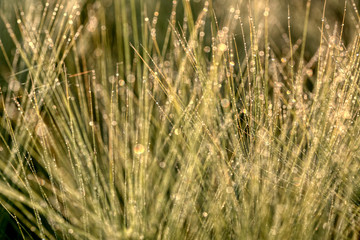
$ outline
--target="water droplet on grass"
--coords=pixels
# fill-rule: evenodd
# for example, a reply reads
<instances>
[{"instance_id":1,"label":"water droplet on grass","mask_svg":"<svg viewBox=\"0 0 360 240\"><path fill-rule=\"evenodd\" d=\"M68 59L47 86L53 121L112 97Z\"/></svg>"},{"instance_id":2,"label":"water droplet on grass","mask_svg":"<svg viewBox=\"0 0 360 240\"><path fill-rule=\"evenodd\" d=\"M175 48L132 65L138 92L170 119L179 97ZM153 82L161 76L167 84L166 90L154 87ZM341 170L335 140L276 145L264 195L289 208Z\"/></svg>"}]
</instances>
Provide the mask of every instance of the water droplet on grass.
<instances>
[{"instance_id":1,"label":"water droplet on grass","mask_svg":"<svg viewBox=\"0 0 360 240\"><path fill-rule=\"evenodd\" d=\"M174 131L175 135L179 135L180 134L180 130L176 128Z\"/></svg>"},{"instance_id":2,"label":"water droplet on grass","mask_svg":"<svg viewBox=\"0 0 360 240\"><path fill-rule=\"evenodd\" d=\"M164 162L160 162L159 164L160 168L164 169L166 167L166 163Z\"/></svg>"},{"instance_id":3,"label":"water droplet on grass","mask_svg":"<svg viewBox=\"0 0 360 240\"><path fill-rule=\"evenodd\" d=\"M221 100L221 106L225 108L229 107L230 105L230 101L227 99L225 98Z\"/></svg>"},{"instance_id":4,"label":"water droplet on grass","mask_svg":"<svg viewBox=\"0 0 360 240\"><path fill-rule=\"evenodd\" d=\"M212 50L211 49L209 46L205 46L204 48L204 52L207 53L208 53Z\"/></svg>"},{"instance_id":5,"label":"water droplet on grass","mask_svg":"<svg viewBox=\"0 0 360 240\"><path fill-rule=\"evenodd\" d=\"M141 144L136 144L134 147L134 153L139 155L143 153L145 150L144 146Z\"/></svg>"},{"instance_id":6,"label":"water droplet on grass","mask_svg":"<svg viewBox=\"0 0 360 240\"><path fill-rule=\"evenodd\" d=\"M227 48L226 44L221 43L221 44L218 45L218 49L222 52L224 52L228 49Z\"/></svg>"},{"instance_id":7,"label":"water droplet on grass","mask_svg":"<svg viewBox=\"0 0 360 240\"><path fill-rule=\"evenodd\" d=\"M121 87L125 85L125 82L122 78L120 81L119 79L119 84Z\"/></svg>"},{"instance_id":8,"label":"water droplet on grass","mask_svg":"<svg viewBox=\"0 0 360 240\"><path fill-rule=\"evenodd\" d=\"M226 189L226 193L232 193L233 192L233 188L231 187L227 187Z\"/></svg>"}]
</instances>

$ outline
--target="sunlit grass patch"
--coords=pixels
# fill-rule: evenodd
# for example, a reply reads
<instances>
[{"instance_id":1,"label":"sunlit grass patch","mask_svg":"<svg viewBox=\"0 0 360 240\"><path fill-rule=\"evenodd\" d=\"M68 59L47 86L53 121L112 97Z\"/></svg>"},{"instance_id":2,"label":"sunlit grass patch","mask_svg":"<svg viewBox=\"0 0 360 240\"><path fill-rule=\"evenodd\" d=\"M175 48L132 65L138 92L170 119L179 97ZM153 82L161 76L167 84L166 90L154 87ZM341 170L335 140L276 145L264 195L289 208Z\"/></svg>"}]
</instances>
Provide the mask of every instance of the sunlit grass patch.
<instances>
[{"instance_id":1,"label":"sunlit grass patch","mask_svg":"<svg viewBox=\"0 0 360 240\"><path fill-rule=\"evenodd\" d=\"M0 12L8 34L0 37L10 39L16 51L8 53L6 44L0 44L5 69L0 96L0 203L13 219L22 238L65 239L315 239L357 239L359 235L359 126L359 64L360 40L358 7L354 1L343 1L340 23L328 21L325 2L318 17L311 16L317 3L305 2L300 34L295 4L277 13L278 4L269 2L234 5L220 10L219 2L159 1L150 4L145 1L103 1L19 2L15 7L16 23L11 22L11 17ZM161 8L170 4L166 12ZM168 14L165 22L161 14Z\"/></svg>"}]
</instances>

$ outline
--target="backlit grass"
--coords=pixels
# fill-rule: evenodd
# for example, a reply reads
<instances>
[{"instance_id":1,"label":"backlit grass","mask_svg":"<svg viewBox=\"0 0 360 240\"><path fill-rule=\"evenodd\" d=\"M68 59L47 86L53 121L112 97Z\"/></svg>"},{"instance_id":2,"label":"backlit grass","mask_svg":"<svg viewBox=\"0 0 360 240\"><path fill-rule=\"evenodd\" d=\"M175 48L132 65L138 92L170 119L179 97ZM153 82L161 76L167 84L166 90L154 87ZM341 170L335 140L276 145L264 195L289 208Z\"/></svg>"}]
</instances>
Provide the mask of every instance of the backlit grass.
<instances>
[{"instance_id":1,"label":"backlit grass","mask_svg":"<svg viewBox=\"0 0 360 240\"><path fill-rule=\"evenodd\" d=\"M360 231L360 130L359 109L360 39L358 3L351 1L328 2L342 15L337 23L328 13L327 2L303 1L280 11L281 3L266 1L235 2L222 6L221 1L171 1L113 0L92 1L60 0L47 2L32 0L2 4L0 11L1 21L7 31L0 35L2 82L0 94L0 202L4 213L10 215L22 239L314 239L358 239Z\"/></svg>"}]
</instances>

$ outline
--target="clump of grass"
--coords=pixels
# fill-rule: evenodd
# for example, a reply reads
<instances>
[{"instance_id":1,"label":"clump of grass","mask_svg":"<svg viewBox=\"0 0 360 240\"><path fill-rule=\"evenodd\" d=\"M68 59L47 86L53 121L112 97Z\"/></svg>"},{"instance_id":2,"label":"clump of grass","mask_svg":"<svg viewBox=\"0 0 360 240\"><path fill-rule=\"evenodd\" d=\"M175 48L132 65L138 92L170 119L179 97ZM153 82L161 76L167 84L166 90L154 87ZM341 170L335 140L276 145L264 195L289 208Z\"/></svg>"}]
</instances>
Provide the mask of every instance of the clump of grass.
<instances>
[{"instance_id":1,"label":"clump of grass","mask_svg":"<svg viewBox=\"0 0 360 240\"><path fill-rule=\"evenodd\" d=\"M0 204L14 219L23 238L64 239L277 239L359 239L359 205L359 118L359 80L360 44L359 15L355 2L344 2L343 21L350 16L354 33L344 45L343 38L345 25L326 23L326 1L320 19L319 47L313 56L306 56L306 44L310 18L311 0L307 1L302 37L298 40L292 37L291 6L283 16L288 19L283 41L272 42L271 31L276 25L268 0L263 7L232 8L218 21L211 1L202 3L202 8L194 11L189 1L172 2L167 23L159 22L162 2L158 1L152 14L148 9L152 8L143 1L58 1L45 3L30 1L26 11L22 2L16 9L17 24L11 24L5 14L0 16L17 51L9 56L5 44L0 46L9 71L1 91L0 153ZM279 51L279 44L285 44L287 51ZM163 28L164 34L157 33Z\"/></svg>"}]
</instances>

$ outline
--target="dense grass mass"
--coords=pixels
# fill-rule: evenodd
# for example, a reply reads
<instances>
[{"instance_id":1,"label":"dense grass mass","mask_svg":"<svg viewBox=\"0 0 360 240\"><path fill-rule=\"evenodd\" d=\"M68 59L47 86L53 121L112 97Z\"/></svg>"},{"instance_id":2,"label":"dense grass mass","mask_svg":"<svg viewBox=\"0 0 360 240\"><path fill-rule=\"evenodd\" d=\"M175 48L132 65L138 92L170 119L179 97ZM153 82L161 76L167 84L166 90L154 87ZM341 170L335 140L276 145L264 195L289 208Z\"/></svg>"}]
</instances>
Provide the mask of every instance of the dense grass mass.
<instances>
[{"instance_id":1,"label":"dense grass mass","mask_svg":"<svg viewBox=\"0 0 360 240\"><path fill-rule=\"evenodd\" d=\"M360 107L360 27L359 4L358 0L324 1L229 1L63 0L20 0L0 2L0 116L0 238L9 239L360 239Z\"/></svg>"}]
</instances>

